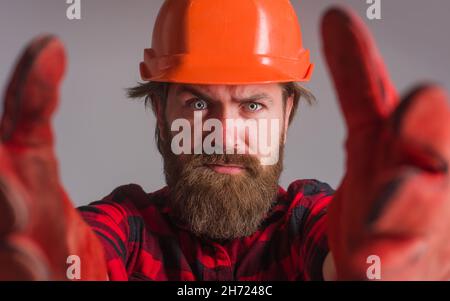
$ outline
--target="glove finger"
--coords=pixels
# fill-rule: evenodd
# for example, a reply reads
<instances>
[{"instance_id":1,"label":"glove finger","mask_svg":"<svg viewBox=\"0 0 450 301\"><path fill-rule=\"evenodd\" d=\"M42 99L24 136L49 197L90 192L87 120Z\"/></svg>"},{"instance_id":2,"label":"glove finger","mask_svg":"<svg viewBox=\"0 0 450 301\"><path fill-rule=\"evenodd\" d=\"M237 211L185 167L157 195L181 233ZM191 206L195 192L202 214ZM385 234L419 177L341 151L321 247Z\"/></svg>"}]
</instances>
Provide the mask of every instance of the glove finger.
<instances>
[{"instance_id":1,"label":"glove finger","mask_svg":"<svg viewBox=\"0 0 450 301\"><path fill-rule=\"evenodd\" d=\"M447 174L431 173L415 168L406 168L382 188L374 203L367 222L369 233L376 235L394 236L398 238L403 237L426 237L439 221L447 218L448 210L450 204L446 198L449 192Z\"/></svg>"},{"instance_id":2,"label":"glove finger","mask_svg":"<svg viewBox=\"0 0 450 301\"><path fill-rule=\"evenodd\" d=\"M39 247L32 241L23 236L17 235L12 235L0 242L0 265L3 269L0 269L0 281L37 281L49 280L51 275L45 256Z\"/></svg>"},{"instance_id":3,"label":"glove finger","mask_svg":"<svg viewBox=\"0 0 450 301\"><path fill-rule=\"evenodd\" d=\"M59 95L59 86L65 70L66 59L63 45L58 39L52 36L42 36L33 40L25 50L18 63L11 79L5 95L3 115L0 126L1 140L7 145L21 147L52 144L53 138L50 122L51 117L57 105Z\"/></svg>"},{"instance_id":4,"label":"glove finger","mask_svg":"<svg viewBox=\"0 0 450 301\"><path fill-rule=\"evenodd\" d=\"M383 280L445 280L449 270L444 260L448 254L448 218L450 211L448 175L440 173L431 173L423 170L410 168L402 173L396 180L388 185L380 196L385 197L377 200L380 206L374 210L369 220L368 243L365 247L367 252L360 254L375 254L380 257L384 268L384 275Z\"/></svg>"},{"instance_id":5,"label":"glove finger","mask_svg":"<svg viewBox=\"0 0 450 301\"><path fill-rule=\"evenodd\" d=\"M389 115L397 104L398 98L394 87L389 78L382 59L368 30L360 18L350 10L339 8L332 8L325 13L322 22L322 29L323 49L339 98L341 107L350 133L355 129L360 130L361 126L372 124Z\"/></svg>"},{"instance_id":6,"label":"glove finger","mask_svg":"<svg viewBox=\"0 0 450 301\"><path fill-rule=\"evenodd\" d=\"M397 147L395 152L392 152L394 169L398 171L398 166L405 166L392 176L383 175L385 179L390 178L380 191L379 197L375 200L369 220L369 224L376 224L377 231L392 231L400 233L423 235L420 231L425 231L435 215L446 206L445 195L448 183L448 163L450 159L450 107L445 92L438 87L424 85L413 90L404 100L392 115L392 126Z\"/></svg>"},{"instance_id":7,"label":"glove finger","mask_svg":"<svg viewBox=\"0 0 450 301\"><path fill-rule=\"evenodd\" d=\"M1 214L0 223L0 239L1 239L8 234L15 231L19 231L25 228L27 224L29 216L29 211L24 198L24 194L19 185L17 180L14 175L5 173L3 169L0 178L0 210Z\"/></svg>"},{"instance_id":8,"label":"glove finger","mask_svg":"<svg viewBox=\"0 0 450 301\"><path fill-rule=\"evenodd\" d=\"M428 157L429 165L422 168L438 171L441 170L446 173L450 159L450 109L449 98L444 90L436 86L428 85L424 85L414 89L402 102L392 116L392 121L393 129L398 140L402 142L407 154L411 154L413 149L417 155L411 158L417 157L417 163L412 160L408 163L415 165L419 164L424 161L424 157Z\"/></svg>"}]
</instances>

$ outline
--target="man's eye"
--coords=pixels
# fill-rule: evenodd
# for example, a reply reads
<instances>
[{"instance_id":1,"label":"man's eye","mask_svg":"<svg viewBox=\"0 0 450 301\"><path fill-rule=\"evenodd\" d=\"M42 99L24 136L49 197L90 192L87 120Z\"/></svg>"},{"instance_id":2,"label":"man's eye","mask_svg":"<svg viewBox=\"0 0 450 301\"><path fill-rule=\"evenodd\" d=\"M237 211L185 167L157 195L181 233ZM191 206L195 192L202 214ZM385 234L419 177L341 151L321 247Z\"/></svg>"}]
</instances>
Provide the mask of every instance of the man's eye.
<instances>
[{"instance_id":1,"label":"man's eye","mask_svg":"<svg viewBox=\"0 0 450 301\"><path fill-rule=\"evenodd\" d=\"M246 110L252 112L256 112L262 109L263 107L263 105L259 103L253 102L249 102L251 103L248 103L244 105Z\"/></svg>"},{"instance_id":2,"label":"man's eye","mask_svg":"<svg viewBox=\"0 0 450 301\"><path fill-rule=\"evenodd\" d=\"M190 107L195 110L205 110L207 107L207 102L201 99L196 99L190 102Z\"/></svg>"}]
</instances>

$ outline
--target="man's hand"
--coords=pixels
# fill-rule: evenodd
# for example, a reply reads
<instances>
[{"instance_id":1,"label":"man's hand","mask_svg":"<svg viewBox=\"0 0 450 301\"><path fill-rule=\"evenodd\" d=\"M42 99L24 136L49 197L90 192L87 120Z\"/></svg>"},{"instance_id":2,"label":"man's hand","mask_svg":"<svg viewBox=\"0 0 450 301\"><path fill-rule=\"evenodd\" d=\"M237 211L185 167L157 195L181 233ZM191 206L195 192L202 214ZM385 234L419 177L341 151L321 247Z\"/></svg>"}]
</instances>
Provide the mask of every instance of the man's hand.
<instances>
[{"instance_id":1,"label":"man's hand","mask_svg":"<svg viewBox=\"0 0 450 301\"><path fill-rule=\"evenodd\" d=\"M450 185L449 173L450 151L450 108L446 93L436 86L428 85L418 86L399 103L397 95L371 37L360 19L350 12L340 9L330 9L323 18L322 31L325 54L335 85L348 129L346 173L329 209L329 241L339 279L354 279L367 280L368 256L375 255L381 259L381 280L450 280Z\"/></svg>"},{"instance_id":2,"label":"man's hand","mask_svg":"<svg viewBox=\"0 0 450 301\"><path fill-rule=\"evenodd\" d=\"M67 258L71 255L78 255L81 260L81 280L106 279L106 271L102 246L88 226L81 219L60 184L55 155L51 119L58 102L59 85L64 73L66 59L63 45L55 37L44 36L36 39L30 44L19 61L5 95L3 116L0 127L1 142L0 149L0 280L66 280Z\"/></svg>"}]
</instances>

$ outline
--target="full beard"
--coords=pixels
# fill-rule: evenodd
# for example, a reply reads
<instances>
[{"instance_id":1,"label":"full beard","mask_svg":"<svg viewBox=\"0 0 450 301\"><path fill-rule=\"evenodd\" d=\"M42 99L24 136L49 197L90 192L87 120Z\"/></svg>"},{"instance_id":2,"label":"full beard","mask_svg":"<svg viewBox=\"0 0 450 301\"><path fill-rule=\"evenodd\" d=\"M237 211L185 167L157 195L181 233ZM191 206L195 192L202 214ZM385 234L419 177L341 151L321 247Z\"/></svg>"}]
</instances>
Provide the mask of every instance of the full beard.
<instances>
[{"instance_id":1,"label":"full beard","mask_svg":"<svg viewBox=\"0 0 450 301\"><path fill-rule=\"evenodd\" d=\"M255 156L238 154L186 155L176 156L170 149L170 139L163 139L161 150L164 160L165 177L169 188L169 198L168 202L174 217L189 227L192 233L198 236L214 240L227 240L249 236L256 232L269 211L276 200L278 189L278 182L282 170L283 152L283 144L280 142L278 162L274 165L263 167ZM211 169L207 164L231 164L245 167L238 175L232 175L218 173ZM170 138L169 133L164 133L165 138Z\"/></svg>"}]
</instances>

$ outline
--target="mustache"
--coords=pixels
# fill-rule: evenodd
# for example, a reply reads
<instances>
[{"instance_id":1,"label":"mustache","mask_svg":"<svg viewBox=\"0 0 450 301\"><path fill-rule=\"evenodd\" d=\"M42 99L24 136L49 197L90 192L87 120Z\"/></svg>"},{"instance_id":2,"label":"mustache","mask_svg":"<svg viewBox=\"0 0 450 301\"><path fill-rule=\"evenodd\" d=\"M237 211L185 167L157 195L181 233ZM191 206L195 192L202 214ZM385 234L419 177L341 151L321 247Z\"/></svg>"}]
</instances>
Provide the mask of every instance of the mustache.
<instances>
[{"instance_id":1,"label":"mustache","mask_svg":"<svg viewBox=\"0 0 450 301\"><path fill-rule=\"evenodd\" d=\"M258 158L254 156L246 154L195 154L193 155L188 155L189 159L189 165L194 168L203 167L206 165L211 165L215 164L222 165L236 165L241 166L247 170L252 176L256 176L261 173L262 169L260 162Z\"/></svg>"}]
</instances>

